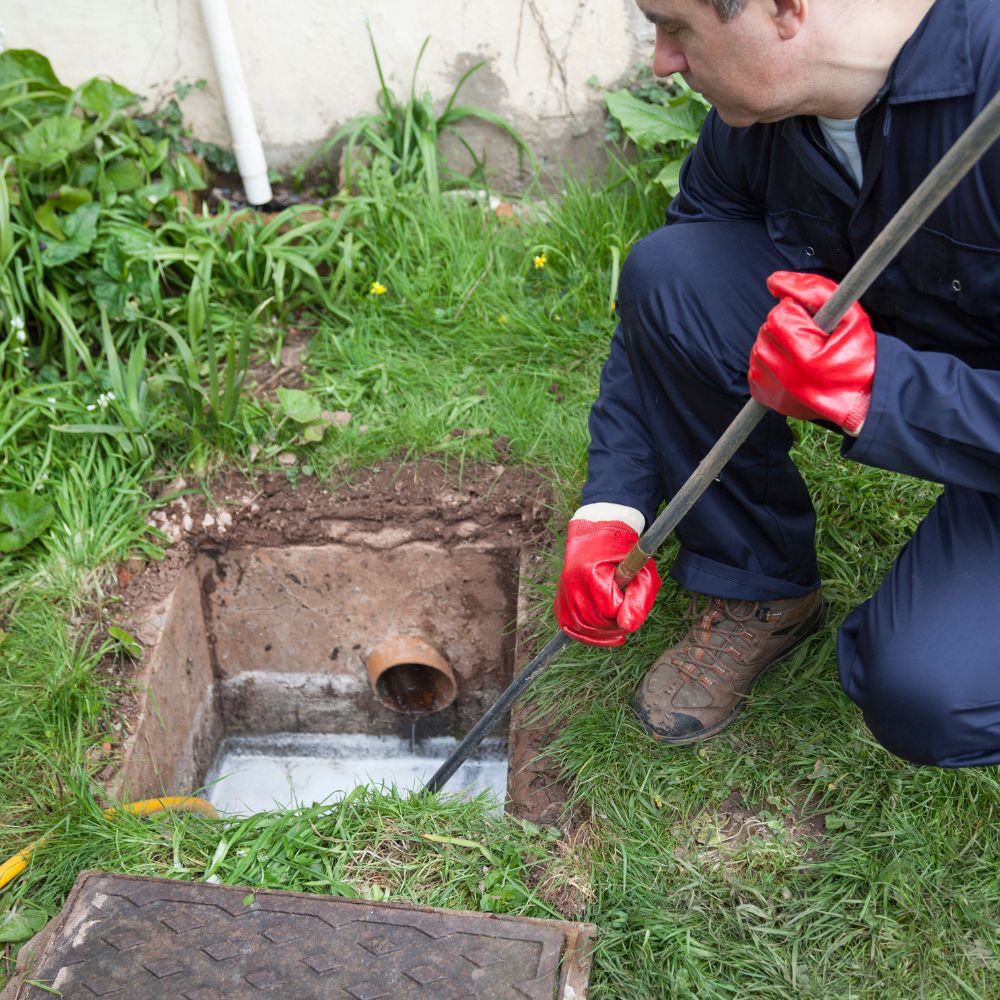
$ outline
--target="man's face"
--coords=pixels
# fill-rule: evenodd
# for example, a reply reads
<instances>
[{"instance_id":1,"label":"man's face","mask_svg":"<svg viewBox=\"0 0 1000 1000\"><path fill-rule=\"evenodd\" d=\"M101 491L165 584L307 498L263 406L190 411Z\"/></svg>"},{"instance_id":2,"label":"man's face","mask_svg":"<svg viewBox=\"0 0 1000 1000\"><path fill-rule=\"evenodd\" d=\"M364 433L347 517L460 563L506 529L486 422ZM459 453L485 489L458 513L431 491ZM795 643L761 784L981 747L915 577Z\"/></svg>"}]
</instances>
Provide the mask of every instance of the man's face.
<instances>
[{"instance_id":1,"label":"man's face","mask_svg":"<svg viewBox=\"0 0 1000 1000\"><path fill-rule=\"evenodd\" d=\"M779 5L771 0L751 0L740 14L728 22L721 21L713 7L703 0L637 0L640 10L656 27L656 44L653 60L653 71L657 76L666 77L677 72L712 104L726 123L735 126L774 121L799 113L796 107L794 52L786 43L793 40L788 35L789 23L781 20Z\"/></svg>"}]
</instances>

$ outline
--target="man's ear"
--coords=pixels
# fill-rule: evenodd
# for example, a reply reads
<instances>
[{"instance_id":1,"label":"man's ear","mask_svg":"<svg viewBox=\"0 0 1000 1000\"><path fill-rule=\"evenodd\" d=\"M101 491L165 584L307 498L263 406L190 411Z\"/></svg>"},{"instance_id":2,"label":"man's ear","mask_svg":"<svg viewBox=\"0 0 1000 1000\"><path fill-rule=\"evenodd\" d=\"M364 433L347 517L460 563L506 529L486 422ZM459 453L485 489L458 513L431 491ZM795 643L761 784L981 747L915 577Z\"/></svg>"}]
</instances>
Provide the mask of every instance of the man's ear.
<instances>
[{"instance_id":1,"label":"man's ear","mask_svg":"<svg viewBox=\"0 0 1000 1000\"><path fill-rule=\"evenodd\" d=\"M810 0L773 0L773 9L772 18L779 35L784 40L789 40L795 37L802 28L808 13L808 7Z\"/></svg>"}]
</instances>

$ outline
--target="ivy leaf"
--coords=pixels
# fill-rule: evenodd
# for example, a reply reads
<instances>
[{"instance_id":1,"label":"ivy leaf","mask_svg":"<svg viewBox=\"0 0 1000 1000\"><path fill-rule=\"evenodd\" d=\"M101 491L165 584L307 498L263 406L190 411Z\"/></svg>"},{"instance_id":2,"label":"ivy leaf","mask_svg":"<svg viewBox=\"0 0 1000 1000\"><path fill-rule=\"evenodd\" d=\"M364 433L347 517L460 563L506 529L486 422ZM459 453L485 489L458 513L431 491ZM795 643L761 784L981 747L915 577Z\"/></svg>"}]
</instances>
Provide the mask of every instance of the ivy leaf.
<instances>
[{"instance_id":1,"label":"ivy leaf","mask_svg":"<svg viewBox=\"0 0 1000 1000\"><path fill-rule=\"evenodd\" d=\"M64 221L63 228L67 238L65 241L49 244L42 254L42 262L49 266L57 266L73 260L89 251L96 237L98 219L100 212L100 203L93 202L84 205L72 212Z\"/></svg>"},{"instance_id":2,"label":"ivy leaf","mask_svg":"<svg viewBox=\"0 0 1000 1000\"><path fill-rule=\"evenodd\" d=\"M36 907L26 906L20 906L0 914L0 944L12 944L27 941L44 926L48 919L46 912Z\"/></svg>"},{"instance_id":3,"label":"ivy leaf","mask_svg":"<svg viewBox=\"0 0 1000 1000\"><path fill-rule=\"evenodd\" d=\"M10 530L0 532L0 553L8 553L23 548L42 534L49 526L55 518L55 508L49 503L26 491L0 494L0 525L7 525Z\"/></svg>"},{"instance_id":4,"label":"ivy leaf","mask_svg":"<svg viewBox=\"0 0 1000 1000\"><path fill-rule=\"evenodd\" d=\"M305 424L311 424L320 420L322 410L319 402L309 393L303 390L278 387L277 392L280 406L284 413L295 422Z\"/></svg>"}]
</instances>

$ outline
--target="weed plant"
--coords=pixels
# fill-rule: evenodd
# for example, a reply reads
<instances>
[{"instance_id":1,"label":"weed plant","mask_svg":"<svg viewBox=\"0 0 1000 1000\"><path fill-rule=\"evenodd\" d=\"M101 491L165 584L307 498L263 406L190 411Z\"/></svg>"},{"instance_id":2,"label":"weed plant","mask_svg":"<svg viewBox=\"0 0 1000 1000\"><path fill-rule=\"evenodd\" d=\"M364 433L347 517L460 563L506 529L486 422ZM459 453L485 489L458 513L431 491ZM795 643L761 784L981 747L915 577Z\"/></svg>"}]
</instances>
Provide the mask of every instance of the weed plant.
<instances>
[{"instance_id":1,"label":"weed plant","mask_svg":"<svg viewBox=\"0 0 1000 1000\"><path fill-rule=\"evenodd\" d=\"M151 480L234 460L251 473L274 470L279 452L298 456L290 476L317 475L335 484L348 468L402 453L436 456L455 467L473 460L505 460L549 469L555 495L549 578L557 576L562 521L576 504L584 473L586 417L611 335L618 268L633 241L660 223L663 202L645 195L646 175L637 170L606 185L566 181L562 195L505 222L469 196L429 199L423 184L404 185L375 160L356 175L357 190L325 221L296 223L294 212L266 224L177 214L153 231L102 207L95 242L149 276L149 302L129 320L72 283L78 270L42 267L23 227L7 245L3 295L21 295L0 328L0 492L29 492L52 506L51 525L0 562L0 858L55 829L24 874L0 895L0 941L18 942L58 906L83 867L550 917L560 905L601 928L590 995L601 1000L684 998L946 998L996 996L1000 789L992 770L944 771L911 767L880 750L838 687L833 647L837 623L870 594L937 494L936 486L843 462L835 435L799 424L796 454L819 511L819 554L832 614L830 625L758 686L739 725L700 747L669 750L646 740L625 707L648 662L682 630L687 598L668 582L648 624L620 651L570 647L535 685L539 710L549 712L559 733L552 753L571 789L580 826L571 839L487 813L485 802L401 797L390 790L359 791L340 803L217 822L186 816L105 819L94 798L103 742L119 743L107 680L114 606L100 597L112 565L137 550L155 558L163 542L145 526ZM224 390L275 354L289 322L311 334L305 388L275 404ZM551 585L537 587L532 600L540 638L550 632ZM320 426L327 408L351 412L347 426ZM64 109L66 94L38 97Z\"/></svg>"},{"instance_id":2,"label":"weed plant","mask_svg":"<svg viewBox=\"0 0 1000 1000\"><path fill-rule=\"evenodd\" d=\"M378 112L357 117L338 130L293 172L300 186L311 167L326 184L331 156L339 166L340 179L335 188L354 189L358 168L378 164L387 171L395 186L404 187L416 184L432 197L449 188L474 186L481 188L488 183L485 158L479 155L466 139L459 126L470 121L483 122L506 134L517 147L521 162L534 159L522 137L505 119L485 107L457 105L458 96L468 80L485 64L479 61L464 72L439 113L432 95L426 91L420 96L416 88L419 67L430 41L425 38L415 61L408 98L401 102L387 84L375 42L369 29L369 39L379 84ZM454 139L470 157L473 168L464 174L442 162L440 143L445 136Z\"/></svg>"}]
</instances>

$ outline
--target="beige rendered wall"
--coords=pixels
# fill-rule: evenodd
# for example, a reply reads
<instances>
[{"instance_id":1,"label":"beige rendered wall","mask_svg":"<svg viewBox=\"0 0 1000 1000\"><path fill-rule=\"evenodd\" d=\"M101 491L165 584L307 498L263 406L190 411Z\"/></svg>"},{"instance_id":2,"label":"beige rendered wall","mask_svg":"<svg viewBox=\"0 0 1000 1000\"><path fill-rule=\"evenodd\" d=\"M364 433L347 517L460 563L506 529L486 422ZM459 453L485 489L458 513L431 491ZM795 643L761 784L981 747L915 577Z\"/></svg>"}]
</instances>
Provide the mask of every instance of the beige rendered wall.
<instances>
[{"instance_id":1,"label":"beige rendered wall","mask_svg":"<svg viewBox=\"0 0 1000 1000\"><path fill-rule=\"evenodd\" d=\"M521 130L543 162L597 162L603 130L600 94L588 81L610 88L625 80L650 55L652 35L631 0L262 0L228 0L260 133L271 163L279 167L292 162L357 113L374 110L378 86L365 28L370 25L391 85L398 95L408 93L413 66L423 39L431 37L418 82L442 102L468 67L481 60L486 63L463 92L463 103L486 106L502 114ZM153 107L179 81L207 80L208 87L184 101L185 114L201 139L230 144L198 0L4 0L0 7L0 29L4 48L36 48L48 56L61 80L72 86L96 74L108 75L144 96ZM494 139L489 162L511 164L512 158ZM476 134L476 147L487 138Z\"/></svg>"}]
</instances>

